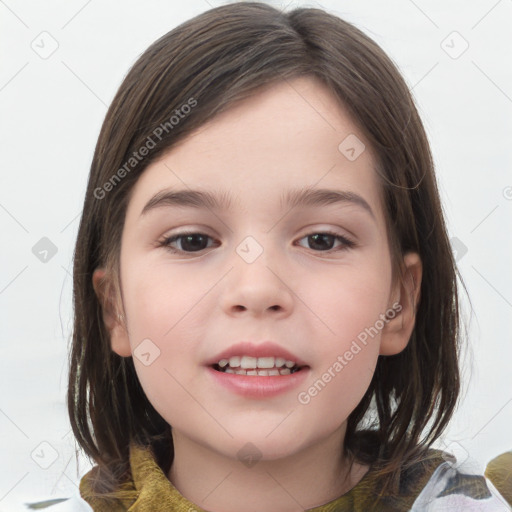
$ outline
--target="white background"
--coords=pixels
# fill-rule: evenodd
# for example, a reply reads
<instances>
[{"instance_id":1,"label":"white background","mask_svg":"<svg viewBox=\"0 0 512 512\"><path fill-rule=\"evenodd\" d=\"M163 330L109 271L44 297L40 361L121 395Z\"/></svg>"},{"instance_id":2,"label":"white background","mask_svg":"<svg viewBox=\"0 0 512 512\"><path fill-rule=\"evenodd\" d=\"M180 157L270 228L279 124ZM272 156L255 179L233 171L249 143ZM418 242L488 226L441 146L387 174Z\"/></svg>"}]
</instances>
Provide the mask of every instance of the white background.
<instances>
[{"instance_id":1,"label":"white background","mask_svg":"<svg viewBox=\"0 0 512 512\"><path fill-rule=\"evenodd\" d=\"M73 249L93 151L106 110L129 67L152 42L182 22L222 2L195 0L189 2L96 0L38 1L0 0L0 13L2 58L0 74L1 142L0 229L2 239L0 284L1 344L0 371L0 511L27 510L23 503L72 495L80 478L91 465L82 457L78 466L65 404L68 346L71 330L71 274ZM464 382L466 391L445 439L457 453L469 452L481 469L493 457L512 448L509 432L512 421L511 339L512 299L512 170L512 71L508 61L512 47L512 0L455 1L397 0L386 1L324 1L320 3L290 2L286 11L300 5L322 7L356 25L377 41L398 65L413 92L431 142L451 238L457 237L459 267L471 298L473 310L468 343L471 349L464 361ZM32 253L32 246L46 236L57 246L57 253L44 264ZM31 46L50 48L54 38L57 50L44 60ZM452 58L464 48L464 39L470 46L459 57Z\"/></svg>"}]
</instances>

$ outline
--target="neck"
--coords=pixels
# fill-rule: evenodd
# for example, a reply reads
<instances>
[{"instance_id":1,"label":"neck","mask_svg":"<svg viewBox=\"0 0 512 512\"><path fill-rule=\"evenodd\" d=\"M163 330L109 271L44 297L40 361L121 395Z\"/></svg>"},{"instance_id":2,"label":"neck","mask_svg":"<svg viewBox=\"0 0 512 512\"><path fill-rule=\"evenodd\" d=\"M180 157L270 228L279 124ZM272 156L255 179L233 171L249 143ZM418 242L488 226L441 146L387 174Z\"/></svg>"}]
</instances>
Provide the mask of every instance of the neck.
<instances>
[{"instance_id":1,"label":"neck","mask_svg":"<svg viewBox=\"0 0 512 512\"><path fill-rule=\"evenodd\" d=\"M198 443L179 432L172 430L175 456L168 475L169 479L182 495L197 506L212 512L233 512L241 510L248 512L257 512L262 510L286 512L302 511L319 506L334 500L347 492L362 478L367 468L356 463L351 466L346 459L341 455L345 430L345 426L319 443L294 453L286 457L274 460L243 461L226 455Z\"/></svg>"}]
</instances>

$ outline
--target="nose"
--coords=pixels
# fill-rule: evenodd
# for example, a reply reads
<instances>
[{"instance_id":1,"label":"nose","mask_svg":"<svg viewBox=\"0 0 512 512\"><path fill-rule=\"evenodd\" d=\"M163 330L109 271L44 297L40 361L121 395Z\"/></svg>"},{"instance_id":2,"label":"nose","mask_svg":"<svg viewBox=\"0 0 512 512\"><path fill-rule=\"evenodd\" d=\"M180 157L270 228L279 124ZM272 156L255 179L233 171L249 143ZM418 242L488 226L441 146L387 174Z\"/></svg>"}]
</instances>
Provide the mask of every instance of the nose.
<instances>
[{"instance_id":1,"label":"nose","mask_svg":"<svg viewBox=\"0 0 512 512\"><path fill-rule=\"evenodd\" d=\"M223 309L229 315L236 316L249 314L255 317L268 315L285 317L291 314L294 302L293 283L290 282L289 273L282 271L283 265L278 264L278 259L271 256L269 251L265 250L255 261L249 263L235 253L233 259L233 268L227 279L221 300Z\"/></svg>"}]
</instances>

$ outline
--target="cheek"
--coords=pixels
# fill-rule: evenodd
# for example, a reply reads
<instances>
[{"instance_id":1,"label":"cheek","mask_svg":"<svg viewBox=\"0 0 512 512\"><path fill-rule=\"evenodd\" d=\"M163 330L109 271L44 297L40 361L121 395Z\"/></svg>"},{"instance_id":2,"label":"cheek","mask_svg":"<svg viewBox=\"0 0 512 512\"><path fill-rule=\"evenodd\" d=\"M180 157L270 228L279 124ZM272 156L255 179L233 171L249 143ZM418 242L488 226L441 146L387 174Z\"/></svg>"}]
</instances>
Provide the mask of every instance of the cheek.
<instances>
[{"instance_id":1,"label":"cheek","mask_svg":"<svg viewBox=\"0 0 512 512\"><path fill-rule=\"evenodd\" d=\"M390 279L388 274L377 267L367 267L362 271L357 271L353 268L339 273L334 280L332 274L327 278L318 280L319 286L308 295L308 307L321 317L323 327L319 328L313 355L315 364L309 381L298 396L299 403L317 414L330 410L333 416L326 422L330 423L342 420L356 407L366 391L371 381L379 355L381 333L385 325L382 319L388 308Z\"/></svg>"},{"instance_id":2,"label":"cheek","mask_svg":"<svg viewBox=\"0 0 512 512\"><path fill-rule=\"evenodd\" d=\"M205 322L200 317L201 307L214 307L211 303L205 306L210 299L207 294L213 285L208 280L194 272L186 272L181 269L165 267L158 265L143 268L131 265L125 268L126 274L123 284L123 296L128 324L129 339L136 371L143 390L151 404L170 423L174 423L183 412L179 407L169 407L169 397L173 397L175 403L189 403L190 397L184 389L198 376L193 373L199 371L201 361L195 349L204 337Z\"/></svg>"},{"instance_id":3,"label":"cheek","mask_svg":"<svg viewBox=\"0 0 512 512\"><path fill-rule=\"evenodd\" d=\"M390 277L383 264L380 268L376 266L347 267L316 275L314 286L305 278L301 286L301 292L307 306L322 322L321 332L324 341L318 346L319 354L323 350L327 353L337 350L343 353L344 349L348 349L351 341L359 336L364 338L364 333L376 325L382 329L380 318L387 312L390 288Z\"/></svg>"},{"instance_id":4,"label":"cheek","mask_svg":"<svg viewBox=\"0 0 512 512\"><path fill-rule=\"evenodd\" d=\"M305 438L316 438L320 439L338 429L347 419L360 402L367 390L373 377L378 354L367 347L361 347L360 352L353 355L350 361L342 356L341 360L335 359L324 367L321 372L316 372L306 386L297 393L297 417L301 418L300 425L300 435ZM310 418L317 418L313 423Z\"/></svg>"},{"instance_id":5,"label":"cheek","mask_svg":"<svg viewBox=\"0 0 512 512\"><path fill-rule=\"evenodd\" d=\"M193 321L198 310L197 306L206 296L212 285L201 273L188 271L177 266L154 265L143 270L134 268L132 275L128 275L128 268L126 281L123 285L125 306L132 346L141 338L152 338L163 341L175 336L182 325L194 325Z\"/></svg>"},{"instance_id":6,"label":"cheek","mask_svg":"<svg viewBox=\"0 0 512 512\"><path fill-rule=\"evenodd\" d=\"M376 272L369 272L363 273L348 273L339 277L340 281L325 280L316 300L314 294L310 295L311 303L325 324L321 336L317 336L313 359L316 363L312 369L310 378L297 395L297 401L304 417L309 416L323 418L321 429L326 434L344 421L360 402L372 380L379 354L381 332L384 325L380 317L386 313L388 292L386 276ZM308 424L304 422L304 428L308 428Z\"/></svg>"}]
</instances>

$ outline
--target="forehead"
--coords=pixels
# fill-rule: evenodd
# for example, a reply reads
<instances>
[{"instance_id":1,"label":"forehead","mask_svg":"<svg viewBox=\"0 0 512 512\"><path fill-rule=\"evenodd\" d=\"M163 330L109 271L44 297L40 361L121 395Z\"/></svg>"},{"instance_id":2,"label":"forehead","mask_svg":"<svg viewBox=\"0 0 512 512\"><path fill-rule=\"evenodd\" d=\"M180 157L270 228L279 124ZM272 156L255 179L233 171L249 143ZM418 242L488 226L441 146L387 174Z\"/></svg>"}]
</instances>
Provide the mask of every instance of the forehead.
<instances>
[{"instance_id":1,"label":"forehead","mask_svg":"<svg viewBox=\"0 0 512 512\"><path fill-rule=\"evenodd\" d=\"M361 130L348 114L345 108L322 83L311 77L302 77L275 84L234 105L197 129L146 169L136 184L130 207L140 213L150 197L159 191L167 188L216 190L219 195L229 195L232 206L246 209L267 207L273 198L279 208L287 190L302 188L337 188L363 196L376 210L380 211L380 196L373 153Z\"/></svg>"}]
</instances>

